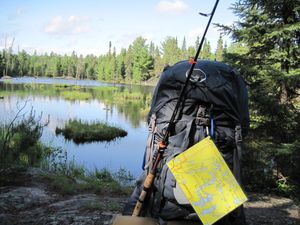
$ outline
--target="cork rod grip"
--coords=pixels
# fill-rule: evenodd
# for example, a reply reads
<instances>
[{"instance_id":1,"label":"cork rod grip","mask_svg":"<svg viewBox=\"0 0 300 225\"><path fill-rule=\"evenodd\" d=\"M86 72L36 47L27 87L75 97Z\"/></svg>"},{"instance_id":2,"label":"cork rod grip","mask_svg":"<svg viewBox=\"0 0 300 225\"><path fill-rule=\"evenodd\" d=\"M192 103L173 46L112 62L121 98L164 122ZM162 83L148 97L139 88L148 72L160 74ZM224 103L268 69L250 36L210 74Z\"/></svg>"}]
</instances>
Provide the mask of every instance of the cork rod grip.
<instances>
[{"instance_id":1,"label":"cork rod grip","mask_svg":"<svg viewBox=\"0 0 300 225\"><path fill-rule=\"evenodd\" d=\"M140 213L143 205L143 203L146 197L148 192L151 187L155 177L155 175L151 173L149 173L146 178L143 185L143 189L140 195L133 212L132 216L139 216Z\"/></svg>"}]
</instances>

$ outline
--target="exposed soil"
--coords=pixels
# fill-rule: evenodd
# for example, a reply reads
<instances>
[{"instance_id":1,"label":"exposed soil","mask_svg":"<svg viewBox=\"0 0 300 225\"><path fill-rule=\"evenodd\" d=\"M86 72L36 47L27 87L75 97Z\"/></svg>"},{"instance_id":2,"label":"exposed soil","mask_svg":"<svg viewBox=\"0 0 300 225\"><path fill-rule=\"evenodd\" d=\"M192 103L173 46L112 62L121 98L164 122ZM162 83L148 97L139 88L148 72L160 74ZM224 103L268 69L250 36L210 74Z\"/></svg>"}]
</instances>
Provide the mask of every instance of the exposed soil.
<instances>
[{"instance_id":1,"label":"exposed soil","mask_svg":"<svg viewBox=\"0 0 300 225\"><path fill-rule=\"evenodd\" d=\"M83 193L70 196L63 196L48 188L47 183L41 178L39 169L31 169L14 177L11 181L0 187L0 224L6 225L23 224L59 224L68 225L89 224L93 225L100 224L109 225L113 216L120 213L126 201L127 196L103 196L87 193ZM300 224L299 211L299 206L291 199L275 196L268 196L256 193L249 193L249 200L245 205L245 209L248 225L296 225Z\"/></svg>"}]
</instances>

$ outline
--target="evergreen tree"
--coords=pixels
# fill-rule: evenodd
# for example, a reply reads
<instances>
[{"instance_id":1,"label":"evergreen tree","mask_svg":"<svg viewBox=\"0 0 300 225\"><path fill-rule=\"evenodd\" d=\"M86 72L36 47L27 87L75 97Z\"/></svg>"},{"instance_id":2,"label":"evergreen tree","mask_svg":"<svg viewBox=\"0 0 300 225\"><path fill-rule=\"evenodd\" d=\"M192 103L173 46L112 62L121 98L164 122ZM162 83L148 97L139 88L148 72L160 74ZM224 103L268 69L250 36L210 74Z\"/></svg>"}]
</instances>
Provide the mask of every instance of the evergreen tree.
<instances>
[{"instance_id":1,"label":"evergreen tree","mask_svg":"<svg viewBox=\"0 0 300 225\"><path fill-rule=\"evenodd\" d=\"M256 160L253 168L257 168L259 163L264 163L264 165L269 165L271 161L277 167L271 167L270 171L275 170L282 173L295 181L300 179L299 173L295 173L299 168L300 153L299 145L300 133L299 89L300 87L300 50L299 46L300 42L300 13L298 0L272 0L268 1L254 0L240 0L232 6L235 14L239 16L239 22L235 22L232 26L222 26L224 30L230 33L237 44L229 47L225 55L225 60L239 69L246 79L249 85L250 95L250 103L252 130L251 134L255 136L256 141L260 141L259 147L263 149L265 156L267 151L271 158L260 158L259 162ZM269 145L262 145L265 141Z\"/></svg>"},{"instance_id":2,"label":"evergreen tree","mask_svg":"<svg viewBox=\"0 0 300 225\"><path fill-rule=\"evenodd\" d=\"M129 45L125 60L126 70L125 68L126 74L126 80L131 81L132 79L133 59L134 55L133 57L133 52L132 45Z\"/></svg>"},{"instance_id":3,"label":"evergreen tree","mask_svg":"<svg viewBox=\"0 0 300 225\"><path fill-rule=\"evenodd\" d=\"M107 53L98 57L91 55L84 57L80 54L79 58L74 50L71 55L59 55L53 52L48 55L47 53L39 55L35 50L33 55L29 55L23 50L14 55L12 51L12 46L3 50L0 56L0 63L1 75L20 76L24 75L58 77L73 77L77 79L98 79L104 81L126 81L130 82L133 80L136 82L144 81L151 77L159 75L166 64L173 64L180 60L187 59L194 56L196 51L192 45L187 50L186 39L184 36L181 48L178 47L178 41L176 37L168 37L163 41L161 51L152 41L148 47L144 38L139 37L126 49L121 49L120 55L116 53L116 49L109 40ZM208 42L208 52L210 52L210 47ZM197 37L197 46L200 38Z\"/></svg>"},{"instance_id":4,"label":"evergreen tree","mask_svg":"<svg viewBox=\"0 0 300 225\"><path fill-rule=\"evenodd\" d=\"M106 80L105 71L106 73L105 68L105 62L106 64L105 58L107 57L103 56L100 56L98 60L99 60L97 68L97 76L98 80L104 81Z\"/></svg>"},{"instance_id":5,"label":"evergreen tree","mask_svg":"<svg viewBox=\"0 0 300 225\"><path fill-rule=\"evenodd\" d=\"M181 49L182 56L181 54L182 58L183 59L189 59L188 50L187 49L186 42L186 38L184 37Z\"/></svg>"},{"instance_id":6,"label":"evergreen tree","mask_svg":"<svg viewBox=\"0 0 300 225\"><path fill-rule=\"evenodd\" d=\"M3 51L1 52L0 53L0 76L1 78L4 74L5 66L5 62L4 53L3 55L4 51Z\"/></svg>"},{"instance_id":7,"label":"evergreen tree","mask_svg":"<svg viewBox=\"0 0 300 225\"><path fill-rule=\"evenodd\" d=\"M198 35L196 38L195 45L193 46L189 46L187 50L187 59L192 58L194 58L197 50L199 46L200 42L200 38ZM200 55L199 57L201 57Z\"/></svg>"},{"instance_id":8,"label":"evergreen tree","mask_svg":"<svg viewBox=\"0 0 300 225\"><path fill-rule=\"evenodd\" d=\"M222 35L220 34L217 44L217 47L215 53L215 60L219 61L223 61L223 57L224 49Z\"/></svg>"},{"instance_id":9,"label":"evergreen tree","mask_svg":"<svg viewBox=\"0 0 300 225\"><path fill-rule=\"evenodd\" d=\"M178 48L177 38L171 37L167 37L163 43L162 42L163 60L165 64L174 64L180 60L181 58L181 53L179 47Z\"/></svg>"},{"instance_id":10,"label":"evergreen tree","mask_svg":"<svg viewBox=\"0 0 300 225\"><path fill-rule=\"evenodd\" d=\"M72 53L70 57L68 57L69 61L68 59L68 77L72 77L78 79L79 79L79 74L76 74L76 69L77 71L76 67L77 63L78 60L77 55L75 51L72 51Z\"/></svg>"},{"instance_id":11,"label":"evergreen tree","mask_svg":"<svg viewBox=\"0 0 300 225\"><path fill-rule=\"evenodd\" d=\"M146 39L145 39L141 37L137 37L134 41L132 45L133 63L133 81L136 82L144 81L150 78L150 75L149 70L154 67L153 66L153 60L149 53L148 48L146 44Z\"/></svg>"},{"instance_id":12,"label":"evergreen tree","mask_svg":"<svg viewBox=\"0 0 300 225\"><path fill-rule=\"evenodd\" d=\"M300 51L299 47L300 41L300 25L299 2L295 0L290 1L274 0L269 1L249 0L243 0L235 4L233 8L235 13L240 16L240 22L236 22L233 27L228 27L224 26L225 30L231 32L234 39L244 47L244 51L233 54L227 54L227 60L241 68L250 84L252 90L251 95L255 109L255 115L260 118L262 117L264 122L260 124L261 129L268 130L267 134L271 136L276 136L274 140L280 142L290 140L292 136L295 136L296 131L299 127L299 123L295 123L299 117L299 113L295 111L295 107L292 103L297 96L297 91L300 86Z\"/></svg>"},{"instance_id":13,"label":"evergreen tree","mask_svg":"<svg viewBox=\"0 0 300 225\"><path fill-rule=\"evenodd\" d=\"M198 36L197 35L195 43L195 47L193 47L197 50L200 44L200 37Z\"/></svg>"},{"instance_id":14,"label":"evergreen tree","mask_svg":"<svg viewBox=\"0 0 300 225\"><path fill-rule=\"evenodd\" d=\"M116 61L117 59L117 69L116 73L118 76L118 80L123 81L125 80L126 70L125 62L126 58L126 54L127 52L125 48L122 48L120 54L118 55Z\"/></svg>"},{"instance_id":15,"label":"evergreen tree","mask_svg":"<svg viewBox=\"0 0 300 225\"><path fill-rule=\"evenodd\" d=\"M49 57L48 55L47 58L47 64L46 62L47 66L47 69L42 76L54 77L57 76L57 72L56 57L55 53L51 52Z\"/></svg>"},{"instance_id":16,"label":"evergreen tree","mask_svg":"<svg viewBox=\"0 0 300 225\"><path fill-rule=\"evenodd\" d=\"M152 58L154 58L155 54L155 46L153 42L151 40L149 47L149 53Z\"/></svg>"},{"instance_id":17,"label":"evergreen tree","mask_svg":"<svg viewBox=\"0 0 300 225\"><path fill-rule=\"evenodd\" d=\"M21 50L23 51L19 52L17 58L18 58L19 66L18 70L18 74L22 76L27 75L29 71L29 56L26 52L25 50Z\"/></svg>"},{"instance_id":18,"label":"evergreen tree","mask_svg":"<svg viewBox=\"0 0 300 225\"><path fill-rule=\"evenodd\" d=\"M89 79L94 80L97 78L97 72L96 74L97 64L97 57L96 57L93 55L87 55L84 60L84 65L86 77Z\"/></svg>"},{"instance_id":19,"label":"evergreen tree","mask_svg":"<svg viewBox=\"0 0 300 225\"><path fill-rule=\"evenodd\" d=\"M196 54L196 50L193 46L189 46L188 51L187 49L188 54L188 58L194 58L195 54Z\"/></svg>"},{"instance_id":20,"label":"evergreen tree","mask_svg":"<svg viewBox=\"0 0 300 225\"><path fill-rule=\"evenodd\" d=\"M84 64L84 60L82 55L81 54L77 60L76 67L76 78L78 79L82 79L86 78L86 74L84 73L85 71Z\"/></svg>"},{"instance_id":21,"label":"evergreen tree","mask_svg":"<svg viewBox=\"0 0 300 225\"><path fill-rule=\"evenodd\" d=\"M202 50L200 53L200 58L205 60L209 60L213 58L212 56L210 42L206 39L205 39Z\"/></svg>"},{"instance_id":22,"label":"evergreen tree","mask_svg":"<svg viewBox=\"0 0 300 225\"><path fill-rule=\"evenodd\" d=\"M160 51L158 47L155 48L154 61L154 67L153 76L159 76L162 71L164 67L164 63L162 58L161 55Z\"/></svg>"}]
</instances>

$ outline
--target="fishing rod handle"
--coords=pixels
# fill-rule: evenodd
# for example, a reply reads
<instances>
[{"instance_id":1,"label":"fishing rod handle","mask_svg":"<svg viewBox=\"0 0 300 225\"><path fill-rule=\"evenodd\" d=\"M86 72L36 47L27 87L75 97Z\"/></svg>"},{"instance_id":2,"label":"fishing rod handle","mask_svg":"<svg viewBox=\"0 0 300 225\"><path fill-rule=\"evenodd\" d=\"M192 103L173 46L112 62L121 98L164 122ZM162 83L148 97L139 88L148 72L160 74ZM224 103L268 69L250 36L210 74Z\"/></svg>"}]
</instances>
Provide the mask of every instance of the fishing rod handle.
<instances>
[{"instance_id":1,"label":"fishing rod handle","mask_svg":"<svg viewBox=\"0 0 300 225\"><path fill-rule=\"evenodd\" d=\"M142 209L142 207L148 193L154 182L155 177L157 169L158 166L162 158L164 151L166 147L165 143L162 140L159 144L159 148L157 156L154 161L150 170L143 184L143 189L140 195L133 212L132 216L139 216Z\"/></svg>"},{"instance_id":2,"label":"fishing rod handle","mask_svg":"<svg viewBox=\"0 0 300 225\"><path fill-rule=\"evenodd\" d=\"M140 195L133 212L132 216L139 216L144 202L148 192L152 185L154 181L155 176L156 175L150 172L147 176L145 180L143 185L143 189Z\"/></svg>"}]
</instances>

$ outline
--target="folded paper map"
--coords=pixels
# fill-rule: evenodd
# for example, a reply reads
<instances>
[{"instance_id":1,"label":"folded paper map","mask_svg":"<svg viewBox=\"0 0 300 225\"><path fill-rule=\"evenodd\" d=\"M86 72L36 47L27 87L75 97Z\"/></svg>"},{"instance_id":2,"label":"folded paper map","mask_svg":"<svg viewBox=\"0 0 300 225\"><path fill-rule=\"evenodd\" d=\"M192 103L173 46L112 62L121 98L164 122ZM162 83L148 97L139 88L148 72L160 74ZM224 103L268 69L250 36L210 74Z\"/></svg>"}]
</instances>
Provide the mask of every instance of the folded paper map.
<instances>
[{"instance_id":1,"label":"folded paper map","mask_svg":"<svg viewBox=\"0 0 300 225\"><path fill-rule=\"evenodd\" d=\"M204 225L210 225L217 221L221 218L247 201L247 198L215 145L211 139L207 137L170 161L168 162L168 166L186 197L192 206Z\"/></svg>"}]
</instances>

